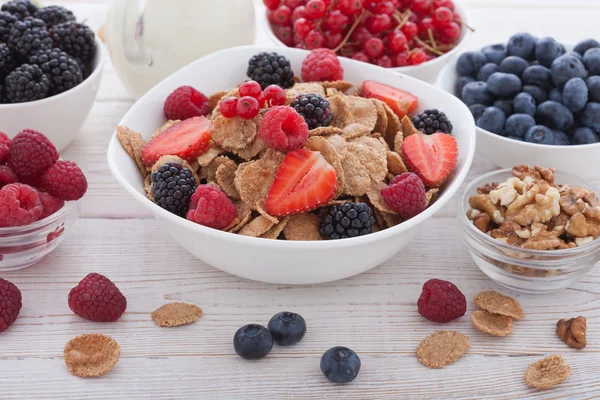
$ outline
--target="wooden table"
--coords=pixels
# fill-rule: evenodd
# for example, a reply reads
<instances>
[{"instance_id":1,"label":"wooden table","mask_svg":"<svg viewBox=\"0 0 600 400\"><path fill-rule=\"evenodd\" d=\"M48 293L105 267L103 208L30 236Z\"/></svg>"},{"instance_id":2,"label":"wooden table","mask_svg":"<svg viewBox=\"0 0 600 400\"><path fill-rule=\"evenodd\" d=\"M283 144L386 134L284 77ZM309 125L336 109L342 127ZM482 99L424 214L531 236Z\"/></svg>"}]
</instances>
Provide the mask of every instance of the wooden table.
<instances>
[{"instance_id":1,"label":"wooden table","mask_svg":"<svg viewBox=\"0 0 600 400\"><path fill-rule=\"evenodd\" d=\"M478 270L457 235L454 201L428 222L421 233L399 256L365 274L337 282L311 286L284 286L253 282L225 274L191 257L162 232L150 214L120 188L109 172L105 159L106 147L116 125L133 102L107 62L98 98L77 140L61 156L76 161L86 173L91 186L82 204L82 215L61 247L34 267L1 275L19 286L23 294L23 308L15 325L0 335L0 399L78 398L109 399L145 398L234 399L270 398L275 399L337 398L357 399L446 398L600 398L600 271L597 267L570 289L557 294L542 296L516 295L527 315L507 338L493 338L473 329L467 316L442 327L470 335L471 351L454 365L441 370L429 370L417 362L414 349L420 340L442 326L424 320L415 310L422 284L431 277L452 280L470 299L481 289L501 289ZM599 37L600 4L595 0L467 0L477 31L471 47L507 39L513 32L528 31L538 35L553 35L567 44L585 37ZM231 340L238 326L253 322L265 324L274 313L288 309L302 314L308 323L308 333L301 343L291 348L277 348L264 360L249 363L235 355ZM105 274L115 282L128 298L127 313L116 323L99 324L83 320L68 310L67 299L68 290L90 271ZM98 379L83 379L71 376L63 361L64 344L75 335L95 332L109 334L121 345L122 357L112 372ZM347 345L360 355L363 367L356 381L346 387L329 384L318 369L321 354L333 345ZM563 355L574 371L567 381L549 392L533 390L524 385L523 372L531 362L552 354ZM155 327L149 312L173 299L193 303L203 307L205 314L196 324L172 329ZM588 317L589 346L583 351L571 350L553 334L556 320L579 315ZM105 1L72 1L62 1L96 29L105 16ZM468 180L494 168L481 159L476 159ZM475 306L469 301L469 314Z\"/></svg>"}]
</instances>

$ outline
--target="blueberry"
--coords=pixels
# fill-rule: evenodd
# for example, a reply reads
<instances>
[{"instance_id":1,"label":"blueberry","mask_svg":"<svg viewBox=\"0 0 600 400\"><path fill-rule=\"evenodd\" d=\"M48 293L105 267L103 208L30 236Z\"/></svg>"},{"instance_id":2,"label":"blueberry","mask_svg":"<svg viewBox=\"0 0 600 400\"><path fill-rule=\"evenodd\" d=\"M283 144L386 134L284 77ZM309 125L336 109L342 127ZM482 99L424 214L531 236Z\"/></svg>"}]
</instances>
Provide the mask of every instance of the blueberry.
<instances>
[{"instance_id":1,"label":"blueberry","mask_svg":"<svg viewBox=\"0 0 600 400\"><path fill-rule=\"evenodd\" d=\"M586 51L583 56L583 62L590 76L591 75L600 75L600 48L593 48Z\"/></svg>"},{"instance_id":2,"label":"blueberry","mask_svg":"<svg viewBox=\"0 0 600 400\"><path fill-rule=\"evenodd\" d=\"M584 78L586 75L586 70L583 63L577 58L571 55L563 55L553 61L551 69L552 80L555 86L562 89L568 80L575 77Z\"/></svg>"},{"instance_id":3,"label":"blueberry","mask_svg":"<svg viewBox=\"0 0 600 400\"><path fill-rule=\"evenodd\" d=\"M476 120L482 115L486 108L486 106L482 104L473 104L468 107L472 114L475 120Z\"/></svg>"},{"instance_id":4,"label":"blueberry","mask_svg":"<svg viewBox=\"0 0 600 400\"><path fill-rule=\"evenodd\" d=\"M493 45L489 45L483 48L482 48L481 52L485 55L488 63L500 64L507 56L506 47L504 44L495 44Z\"/></svg>"},{"instance_id":5,"label":"blueberry","mask_svg":"<svg viewBox=\"0 0 600 400\"><path fill-rule=\"evenodd\" d=\"M514 113L521 114L528 114L532 116L535 115L536 107L536 103L533 97L529 93L523 92L518 94L514 97L513 104Z\"/></svg>"},{"instance_id":6,"label":"blueberry","mask_svg":"<svg viewBox=\"0 0 600 400\"><path fill-rule=\"evenodd\" d=\"M493 104L493 106L498 108L502 110L507 118L509 116L514 113L513 104L513 99L511 98L500 98L496 100L495 100Z\"/></svg>"},{"instance_id":7,"label":"blueberry","mask_svg":"<svg viewBox=\"0 0 600 400\"><path fill-rule=\"evenodd\" d=\"M554 136L552 131L548 127L540 125L535 125L528 130L525 135L524 139L526 142L539 144L554 145Z\"/></svg>"},{"instance_id":8,"label":"blueberry","mask_svg":"<svg viewBox=\"0 0 600 400\"><path fill-rule=\"evenodd\" d=\"M322 372L329 381L335 383L348 383L354 380L360 371L361 364L360 359L355 352L348 348L340 346L336 346L331 348L325 352L321 358L320 364L320 368Z\"/></svg>"},{"instance_id":9,"label":"blueberry","mask_svg":"<svg viewBox=\"0 0 600 400\"><path fill-rule=\"evenodd\" d=\"M570 110L574 112L579 112L584 108L588 101L588 89L587 85L583 79L579 78L573 78L566 83L564 87L562 95L563 99L563 104Z\"/></svg>"},{"instance_id":10,"label":"blueberry","mask_svg":"<svg viewBox=\"0 0 600 400\"><path fill-rule=\"evenodd\" d=\"M562 104L552 101L546 101L538 106L535 117L537 122L550 128L566 131L573 126L574 120L573 113Z\"/></svg>"},{"instance_id":11,"label":"blueberry","mask_svg":"<svg viewBox=\"0 0 600 400\"><path fill-rule=\"evenodd\" d=\"M493 63L486 63L480 70L477 75L477 80L480 81L487 81L488 79L493 73L498 72L498 65Z\"/></svg>"},{"instance_id":12,"label":"blueberry","mask_svg":"<svg viewBox=\"0 0 600 400\"><path fill-rule=\"evenodd\" d=\"M481 128L497 134L500 134L505 123L506 117L503 111L496 107L487 107L482 114L476 121L477 126Z\"/></svg>"},{"instance_id":13,"label":"blueberry","mask_svg":"<svg viewBox=\"0 0 600 400\"><path fill-rule=\"evenodd\" d=\"M457 61L456 68L459 74L463 76L470 76L475 77L481 68L487 61L486 57L483 53L479 52L466 52L461 55Z\"/></svg>"},{"instance_id":14,"label":"blueberry","mask_svg":"<svg viewBox=\"0 0 600 400\"><path fill-rule=\"evenodd\" d=\"M545 37L538 40L535 46L535 57L540 64L545 67L550 68L552 61L560 56L564 53L563 49L560 44L556 42L553 38Z\"/></svg>"},{"instance_id":15,"label":"blueberry","mask_svg":"<svg viewBox=\"0 0 600 400\"><path fill-rule=\"evenodd\" d=\"M455 92L457 96L457 97L462 98L462 91L465 85L471 82L475 82L474 78L470 76L459 76L456 81L455 84Z\"/></svg>"},{"instance_id":16,"label":"blueberry","mask_svg":"<svg viewBox=\"0 0 600 400\"><path fill-rule=\"evenodd\" d=\"M529 33L519 33L512 36L509 40L507 46L507 53L510 55L518 56L524 59L529 60L533 60L535 56L535 50L537 39Z\"/></svg>"},{"instance_id":17,"label":"blueberry","mask_svg":"<svg viewBox=\"0 0 600 400\"><path fill-rule=\"evenodd\" d=\"M494 95L499 96L506 97L510 97L514 96L521 91L522 87L522 83L518 76L512 74L497 72L491 75L487 81L487 87L488 91Z\"/></svg>"},{"instance_id":18,"label":"blueberry","mask_svg":"<svg viewBox=\"0 0 600 400\"><path fill-rule=\"evenodd\" d=\"M534 65L527 68L523 73L521 78L524 85L534 85L539 87L547 91L552 88L552 78L551 73L549 69L543 66L539 65Z\"/></svg>"},{"instance_id":19,"label":"blueberry","mask_svg":"<svg viewBox=\"0 0 600 400\"><path fill-rule=\"evenodd\" d=\"M462 91L462 98L463 102L467 105L478 104L491 105L493 101L493 97L488 91L488 85L484 82L473 82L466 84Z\"/></svg>"},{"instance_id":20,"label":"blueberry","mask_svg":"<svg viewBox=\"0 0 600 400\"><path fill-rule=\"evenodd\" d=\"M552 88L548 94L548 99L559 103L563 103L563 96L561 90L557 88Z\"/></svg>"},{"instance_id":21,"label":"blueberry","mask_svg":"<svg viewBox=\"0 0 600 400\"><path fill-rule=\"evenodd\" d=\"M564 146L569 145L571 144L571 140L567 134L561 131L557 130L553 130L554 141L554 145L560 145Z\"/></svg>"},{"instance_id":22,"label":"blueberry","mask_svg":"<svg viewBox=\"0 0 600 400\"><path fill-rule=\"evenodd\" d=\"M304 336L306 332L306 323L303 317L298 314L290 312L280 312L272 317L268 324L268 328L275 342L280 345L292 345L298 343Z\"/></svg>"},{"instance_id":23,"label":"blueberry","mask_svg":"<svg viewBox=\"0 0 600 400\"><path fill-rule=\"evenodd\" d=\"M525 140L521 137L513 136L507 136L507 138L514 140L520 141L524 141Z\"/></svg>"},{"instance_id":24,"label":"blueberry","mask_svg":"<svg viewBox=\"0 0 600 400\"><path fill-rule=\"evenodd\" d=\"M589 102L585 107L581 113L580 118L581 124L586 127L593 129L595 133L600 133L600 103L596 102Z\"/></svg>"},{"instance_id":25,"label":"blueberry","mask_svg":"<svg viewBox=\"0 0 600 400\"><path fill-rule=\"evenodd\" d=\"M233 341L235 351L242 358L251 360L263 358L269 354L273 346L273 338L268 329L263 326L255 324L250 324L242 327L235 333Z\"/></svg>"},{"instance_id":26,"label":"blueberry","mask_svg":"<svg viewBox=\"0 0 600 400\"><path fill-rule=\"evenodd\" d=\"M519 76L521 76L523 72L529 65L527 61L520 57L514 56L509 56L504 59L499 65L499 72L510 73Z\"/></svg>"},{"instance_id":27,"label":"blueberry","mask_svg":"<svg viewBox=\"0 0 600 400\"><path fill-rule=\"evenodd\" d=\"M593 39L587 39L580 42L575 46L574 51L578 53L583 56L585 52L591 48L596 48L600 47L600 43L597 41Z\"/></svg>"},{"instance_id":28,"label":"blueberry","mask_svg":"<svg viewBox=\"0 0 600 400\"><path fill-rule=\"evenodd\" d=\"M594 102L600 102L600 76L592 76L587 79L587 83L589 95L589 101Z\"/></svg>"},{"instance_id":29,"label":"blueberry","mask_svg":"<svg viewBox=\"0 0 600 400\"><path fill-rule=\"evenodd\" d=\"M547 95L546 91L539 87L534 85L524 85L522 91L522 92L530 94L534 99L536 103L536 104L540 104L546 101L547 99Z\"/></svg>"},{"instance_id":30,"label":"blueberry","mask_svg":"<svg viewBox=\"0 0 600 400\"><path fill-rule=\"evenodd\" d=\"M527 114L514 114L506 119L505 128L506 133L511 136L523 137L530 128L536 125L536 121L531 115Z\"/></svg>"},{"instance_id":31,"label":"blueberry","mask_svg":"<svg viewBox=\"0 0 600 400\"><path fill-rule=\"evenodd\" d=\"M598 136L592 129L585 127L577 128L574 132L572 140L572 144L576 145L591 144L599 142Z\"/></svg>"}]
</instances>

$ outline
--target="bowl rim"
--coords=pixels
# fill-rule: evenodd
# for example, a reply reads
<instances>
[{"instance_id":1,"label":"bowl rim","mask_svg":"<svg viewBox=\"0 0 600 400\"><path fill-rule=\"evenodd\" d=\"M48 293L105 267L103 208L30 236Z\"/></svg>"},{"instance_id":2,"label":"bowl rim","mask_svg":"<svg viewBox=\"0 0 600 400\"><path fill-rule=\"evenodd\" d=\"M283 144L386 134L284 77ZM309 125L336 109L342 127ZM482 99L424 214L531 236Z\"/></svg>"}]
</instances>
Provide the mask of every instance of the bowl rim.
<instances>
[{"instance_id":1,"label":"bowl rim","mask_svg":"<svg viewBox=\"0 0 600 400\"><path fill-rule=\"evenodd\" d=\"M431 66L435 64L439 64L449 60L461 50L467 43L473 33L467 26L471 26L472 22L470 14L467 7L462 4L462 0L454 0L455 7L460 13L461 19L464 23L461 29L464 33L461 41L451 50L441 56L435 58L418 65L399 67L384 68L390 70L405 73L421 70L426 66ZM258 2L255 6L260 23L269 38L278 47L283 47L290 48L279 40L274 33L266 16L266 8L262 2Z\"/></svg>"},{"instance_id":2,"label":"bowl rim","mask_svg":"<svg viewBox=\"0 0 600 400\"><path fill-rule=\"evenodd\" d=\"M103 44L98 37L95 37L96 51L94 58L97 58L96 66L86 79L76 86L64 92L38 100L28 102L16 103L10 103L0 104L0 110L8 110L20 107L33 107L39 105L68 96L82 89L83 86L88 84L94 80L97 75L101 74L105 60L105 50Z\"/></svg>"},{"instance_id":3,"label":"bowl rim","mask_svg":"<svg viewBox=\"0 0 600 400\"><path fill-rule=\"evenodd\" d=\"M469 210L465 210L464 204L467 200L467 196L483 182L495 182L491 177L504 174L512 174L512 168L505 168L492 171L485 174L481 175L474 179L463 189L458 197L458 214L459 226L467 225L467 230L478 238L491 248L498 248L512 252L522 254L529 256L546 257L551 256L555 258L561 256L579 255L587 252L600 247L600 237L585 245L569 249L555 250L541 250L527 249L507 244L495 239L476 228L466 215ZM570 179L574 178L582 182L598 195L600 195L600 188L584 179L572 174L558 170L554 173ZM537 267L533 266L532 268L538 268L547 269L549 266L543 266Z\"/></svg>"},{"instance_id":4,"label":"bowl rim","mask_svg":"<svg viewBox=\"0 0 600 400\"><path fill-rule=\"evenodd\" d=\"M65 201L63 207L54 213L42 219L36 221L31 224L27 225L7 227L0 227L0 242L2 239L2 235L26 234L33 230L47 226L59 221L67 215L79 205L80 200L73 201Z\"/></svg>"},{"instance_id":5,"label":"bowl rim","mask_svg":"<svg viewBox=\"0 0 600 400\"><path fill-rule=\"evenodd\" d=\"M309 249L320 250L334 248L344 248L360 244L362 245L386 239L413 228L429 219L446 204L458 192L470 169L475 154L476 140L475 131L468 133L471 139L470 148L466 155L465 166L462 171L457 171L453 181L446 186L444 191L434 203L420 214L395 226L368 235L340 240L300 241L276 240L245 236L210 228L191 222L184 218L174 215L151 201L130 184L121 173L116 164L116 152L120 145L117 138L115 129L108 146L107 155L107 160L110 171L115 178L125 190L156 215L173 223L182 229L191 230L240 244L249 244L268 249ZM263 51L276 51L282 48L273 46L249 45L251 46L241 46L224 49L206 56L184 67L157 84L143 96L136 103L147 97L152 97L155 92L159 91L163 83L174 75L188 69L193 69L197 62L206 62L212 58L221 56L228 53L233 57L235 53L241 50L251 49L256 52ZM382 68L377 66L346 58L342 61L363 68ZM429 86L435 89L435 86L409 76L401 75L401 79L406 79L418 84ZM470 114L464 103L452 96L448 101L456 101L459 107L464 107L466 112ZM308 54L307 50L287 48L286 51ZM118 124L130 117L133 107L132 106ZM471 117L468 123L474 123Z\"/></svg>"}]
</instances>

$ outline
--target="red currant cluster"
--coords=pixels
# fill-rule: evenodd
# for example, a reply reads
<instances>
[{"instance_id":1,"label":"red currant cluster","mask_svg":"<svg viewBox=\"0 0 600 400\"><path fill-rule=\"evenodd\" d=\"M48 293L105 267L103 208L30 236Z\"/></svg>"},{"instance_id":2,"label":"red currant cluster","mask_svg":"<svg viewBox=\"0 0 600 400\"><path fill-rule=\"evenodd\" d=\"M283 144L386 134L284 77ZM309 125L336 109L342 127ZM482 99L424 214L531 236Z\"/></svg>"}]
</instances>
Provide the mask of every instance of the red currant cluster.
<instances>
[{"instance_id":1,"label":"red currant cluster","mask_svg":"<svg viewBox=\"0 0 600 400\"><path fill-rule=\"evenodd\" d=\"M266 106L269 107L285 105L286 97L284 90L280 86L274 85L267 86L263 92L259 83L255 81L247 81L238 87L240 99L233 97L229 97L221 101L220 106L220 111L225 118L232 118L239 116L244 119L252 119L258 115L260 109Z\"/></svg>"},{"instance_id":2,"label":"red currant cluster","mask_svg":"<svg viewBox=\"0 0 600 400\"><path fill-rule=\"evenodd\" d=\"M442 55L453 48L459 40L461 32L461 20L452 0L264 0L267 10L268 19L277 38L287 46L305 49L328 48L343 56L385 67L401 67L411 65L417 65Z\"/></svg>"}]
</instances>

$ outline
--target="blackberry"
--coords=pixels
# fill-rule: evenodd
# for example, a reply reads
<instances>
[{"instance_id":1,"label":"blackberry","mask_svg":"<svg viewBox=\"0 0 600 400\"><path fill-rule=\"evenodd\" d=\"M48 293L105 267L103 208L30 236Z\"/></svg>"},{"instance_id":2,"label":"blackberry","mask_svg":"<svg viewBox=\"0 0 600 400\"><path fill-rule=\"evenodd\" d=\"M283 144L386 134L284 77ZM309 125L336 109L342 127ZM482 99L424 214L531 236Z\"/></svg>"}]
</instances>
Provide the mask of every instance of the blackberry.
<instances>
[{"instance_id":1,"label":"blackberry","mask_svg":"<svg viewBox=\"0 0 600 400\"><path fill-rule=\"evenodd\" d=\"M72 11L60 6L49 6L38 9L33 15L33 17L44 21L48 28L66 22L75 21L76 19Z\"/></svg>"},{"instance_id":2,"label":"blackberry","mask_svg":"<svg viewBox=\"0 0 600 400\"><path fill-rule=\"evenodd\" d=\"M449 134L452 132L453 127L450 121L444 113L436 109L429 109L431 110L426 110L412 119L412 123L416 129L423 131L423 133L430 135L436 132L443 132Z\"/></svg>"},{"instance_id":3,"label":"blackberry","mask_svg":"<svg viewBox=\"0 0 600 400\"><path fill-rule=\"evenodd\" d=\"M16 64L11 52L8 46L4 43L0 43L0 81L3 81L5 76L11 71L15 68Z\"/></svg>"},{"instance_id":4,"label":"blackberry","mask_svg":"<svg viewBox=\"0 0 600 400\"><path fill-rule=\"evenodd\" d=\"M324 127L329 125L334 116L333 112L330 110L328 101L316 94L306 94L304 95L300 95L294 99L290 105L293 108L302 116L308 125L309 129L314 129L318 127Z\"/></svg>"},{"instance_id":5,"label":"blackberry","mask_svg":"<svg viewBox=\"0 0 600 400\"><path fill-rule=\"evenodd\" d=\"M80 58L85 62L90 61L94 56L96 49L95 38L95 34L88 26L74 22L66 22L54 26L48 30L55 45L72 56Z\"/></svg>"},{"instance_id":6,"label":"blackberry","mask_svg":"<svg viewBox=\"0 0 600 400\"><path fill-rule=\"evenodd\" d=\"M16 17L20 20L22 20L33 15L38 9L38 8L34 3L29 0L12 0L2 5L0 9L2 11L8 12Z\"/></svg>"},{"instance_id":7,"label":"blackberry","mask_svg":"<svg viewBox=\"0 0 600 400\"><path fill-rule=\"evenodd\" d=\"M151 178L154 201L161 207L174 214L184 217L188 210L191 197L197 187L193 176L190 170L175 162L169 162L159 167L157 172L152 173Z\"/></svg>"},{"instance_id":8,"label":"blackberry","mask_svg":"<svg viewBox=\"0 0 600 400\"><path fill-rule=\"evenodd\" d=\"M9 34L8 43L17 56L24 60L26 60L29 55L39 50L51 47L52 41L48 34L45 23L41 20L29 17L21 21L15 22Z\"/></svg>"},{"instance_id":9,"label":"blackberry","mask_svg":"<svg viewBox=\"0 0 600 400\"><path fill-rule=\"evenodd\" d=\"M19 103L37 100L47 97L50 87L50 82L48 77L44 74L39 66L35 65L23 64L8 75L5 80L5 101L8 103Z\"/></svg>"},{"instance_id":10,"label":"blackberry","mask_svg":"<svg viewBox=\"0 0 600 400\"><path fill-rule=\"evenodd\" d=\"M83 74L78 63L70 55L57 48L52 49L40 50L29 58L30 65L38 65L50 80L51 86L51 94L56 94L61 93L74 87L83 81Z\"/></svg>"},{"instance_id":11,"label":"blackberry","mask_svg":"<svg viewBox=\"0 0 600 400\"><path fill-rule=\"evenodd\" d=\"M12 26L17 20L15 16L11 14L6 12L0 11L0 42L6 42Z\"/></svg>"},{"instance_id":12,"label":"blackberry","mask_svg":"<svg viewBox=\"0 0 600 400\"><path fill-rule=\"evenodd\" d=\"M347 202L340 205L333 205L327 211L327 213L322 216L319 228L320 233L327 239L340 239L360 236L372 233L372 227L375 222L373 211L366 203L359 203Z\"/></svg>"},{"instance_id":13,"label":"blackberry","mask_svg":"<svg viewBox=\"0 0 600 400\"><path fill-rule=\"evenodd\" d=\"M276 53L262 52L253 56L249 61L247 72L248 77L260 84L263 90L268 86L272 84L278 85L284 89L294 86L294 74L291 68L290 63L286 58Z\"/></svg>"}]
</instances>

